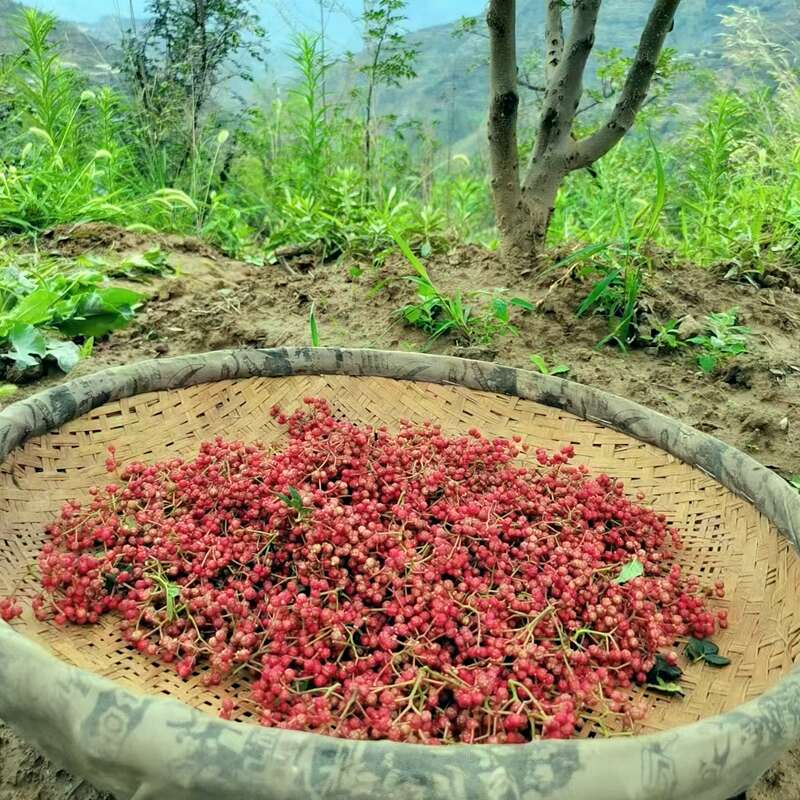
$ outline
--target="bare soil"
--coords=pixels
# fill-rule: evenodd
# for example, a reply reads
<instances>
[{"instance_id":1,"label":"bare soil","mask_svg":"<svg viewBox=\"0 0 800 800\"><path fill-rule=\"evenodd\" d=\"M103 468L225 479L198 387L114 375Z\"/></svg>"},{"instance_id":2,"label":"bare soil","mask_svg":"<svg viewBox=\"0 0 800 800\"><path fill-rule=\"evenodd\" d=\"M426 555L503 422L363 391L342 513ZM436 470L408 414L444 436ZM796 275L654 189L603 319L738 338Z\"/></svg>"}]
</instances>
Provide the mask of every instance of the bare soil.
<instances>
[{"instance_id":1,"label":"bare soil","mask_svg":"<svg viewBox=\"0 0 800 800\"><path fill-rule=\"evenodd\" d=\"M323 345L421 350L480 358L528 368L531 354L541 354L549 364L564 364L570 367L569 379L601 387L672 416L735 445L787 477L800 472L800 270L773 275L766 288L728 282L713 272L653 255L658 265L646 275L642 304L651 316L662 321L688 316L700 322L708 313L738 308L740 323L752 328L747 353L721 364L711 376L702 374L689 347L670 355L639 347L624 353L610 346L594 348L608 330L608 322L598 315L578 319L574 312L591 287L565 271L552 271L540 283L526 270L509 271L492 252L465 246L428 260L427 267L435 283L445 290L506 288L508 297L521 296L539 304L536 313L511 312L518 334L498 338L490 345L466 347L444 337L430 344L425 334L404 325L395 312L414 297L413 288L400 278L410 271L402 259L391 257L381 268L347 261L319 265L310 254L262 267L227 259L197 240L166 236L145 236L105 226L93 225L55 231L40 244L41 250L65 257L91 252L114 260L159 244L180 272L145 289L152 297L128 328L97 344L92 358L78 366L70 377L133 361L231 347L263 347L310 344L309 311L313 302ZM5 728L0 727L0 800L98 800L108 797L52 766ZM780 761L750 793L751 800L797 800L800 796L800 747ZM24 387L17 398L66 379L54 373Z\"/></svg>"}]
</instances>

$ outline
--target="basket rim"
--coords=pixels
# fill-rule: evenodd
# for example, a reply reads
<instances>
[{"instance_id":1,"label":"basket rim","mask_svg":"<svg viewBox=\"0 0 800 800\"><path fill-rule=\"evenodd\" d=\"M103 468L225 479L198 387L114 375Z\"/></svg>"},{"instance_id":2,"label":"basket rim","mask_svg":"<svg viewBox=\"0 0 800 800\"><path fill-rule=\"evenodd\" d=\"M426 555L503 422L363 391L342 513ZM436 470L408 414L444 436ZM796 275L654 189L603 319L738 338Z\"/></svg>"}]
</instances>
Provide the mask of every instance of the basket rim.
<instances>
[{"instance_id":1,"label":"basket rim","mask_svg":"<svg viewBox=\"0 0 800 800\"><path fill-rule=\"evenodd\" d=\"M224 350L148 361L105 369L47 389L0 410L0 460L31 437L45 433L108 402L150 391L169 390L222 380L309 374L332 374L450 384L513 396L561 409L653 445L698 468L759 509L800 550L800 495L782 478L740 450L661 413L593 387L508 366L447 356L360 349L294 347L290 348ZM154 741L175 743L173 718L189 718L209 736L241 735L245 726L247 741L258 741L266 750L309 743L303 752L335 754L356 753L365 760L387 750L397 753L414 750L416 759L432 765L468 763L477 748L510 765L521 751L535 750L540 755L577 752L576 773L591 754L605 758L613 754L639 758L643 748L680 760L716 757L717 747L736 739L746 741L756 758L771 754L764 768L800 735L800 712L793 712L800 702L800 668L795 668L762 695L727 712L666 731L634 737L530 743L525 745L482 745L442 748L386 742L358 742L216 719L174 699L138 694L96 674L67 665L8 626L0 622L0 674L5 688L0 692L0 715L51 754L53 750L25 717L34 702L47 694L46 676L57 676L61 691L76 695L73 702L56 709L54 724L80 748L75 721L98 713L97 696L112 694L122 703L147 709L147 735ZM78 764L76 771L96 776L85 764Z\"/></svg>"}]
</instances>

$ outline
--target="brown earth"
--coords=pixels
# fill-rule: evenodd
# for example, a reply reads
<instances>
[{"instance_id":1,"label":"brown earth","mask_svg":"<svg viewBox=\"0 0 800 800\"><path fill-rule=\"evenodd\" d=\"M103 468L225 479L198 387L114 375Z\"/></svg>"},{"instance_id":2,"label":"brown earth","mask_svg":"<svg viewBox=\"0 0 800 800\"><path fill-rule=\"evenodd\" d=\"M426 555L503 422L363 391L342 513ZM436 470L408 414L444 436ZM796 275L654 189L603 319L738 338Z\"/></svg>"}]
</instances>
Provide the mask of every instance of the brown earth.
<instances>
[{"instance_id":1,"label":"brown earth","mask_svg":"<svg viewBox=\"0 0 800 800\"><path fill-rule=\"evenodd\" d=\"M800 285L797 272L778 275L769 289L728 282L713 272L655 256L642 296L643 318L671 319L689 316L700 322L708 313L739 308L739 322L751 328L747 353L721 364L710 377L701 373L689 348L667 355L640 348L624 353L613 347L594 348L608 330L608 322L598 315L577 319L575 310L592 286L562 269L551 271L539 285L524 270L511 275L494 254L476 247L462 247L445 256L434 256L426 263L432 278L442 290L506 288L508 297L519 296L540 304L536 313L511 312L518 334L496 338L492 345L464 347L445 337L429 344L424 333L403 325L396 310L414 298L413 287L397 278L410 272L405 262L393 256L380 268L346 261L317 265L311 256L298 256L262 267L226 259L196 240L166 236L147 236L98 225L58 230L40 243L41 250L66 257L93 251L112 260L160 244L180 273L150 286L152 298L127 329L96 345L93 357L77 367L72 376L136 360L237 346L267 347L310 343L309 312L314 304L322 345L420 350L489 359L519 367L530 367L530 354L541 354L549 364L569 365L569 378L633 399L721 438L787 476L800 473ZM106 797L49 764L4 728L0 728L0 800L96 800ZM752 800L797 800L800 796L800 747L774 767L751 793ZM17 398L65 379L52 374L22 389Z\"/></svg>"}]
</instances>

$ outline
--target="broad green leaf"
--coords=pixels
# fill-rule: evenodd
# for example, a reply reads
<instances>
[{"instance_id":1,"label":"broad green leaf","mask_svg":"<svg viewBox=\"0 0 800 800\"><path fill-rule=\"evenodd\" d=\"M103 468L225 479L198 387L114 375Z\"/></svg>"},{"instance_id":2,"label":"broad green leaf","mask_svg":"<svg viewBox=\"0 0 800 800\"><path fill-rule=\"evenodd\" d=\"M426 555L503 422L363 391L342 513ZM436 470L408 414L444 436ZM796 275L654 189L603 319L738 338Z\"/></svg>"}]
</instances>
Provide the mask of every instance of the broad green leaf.
<instances>
[{"instance_id":1,"label":"broad green leaf","mask_svg":"<svg viewBox=\"0 0 800 800\"><path fill-rule=\"evenodd\" d=\"M79 304L81 300L81 294L76 293L63 298L56 303L53 307L52 319L57 324L59 321L68 319L76 315Z\"/></svg>"},{"instance_id":2,"label":"broad green leaf","mask_svg":"<svg viewBox=\"0 0 800 800\"><path fill-rule=\"evenodd\" d=\"M423 281L417 282L417 292L420 298L427 301L432 301L439 303L440 301L439 294L433 285Z\"/></svg>"},{"instance_id":3,"label":"broad green leaf","mask_svg":"<svg viewBox=\"0 0 800 800\"><path fill-rule=\"evenodd\" d=\"M46 344L45 337L31 324L18 323L9 331L8 338L12 349L3 354L4 358L14 361L17 366L24 368L35 366L46 353Z\"/></svg>"},{"instance_id":4,"label":"broad green leaf","mask_svg":"<svg viewBox=\"0 0 800 800\"><path fill-rule=\"evenodd\" d=\"M181 588L174 584L167 582L165 586L165 596L167 617L169 621L173 621L177 617L176 608L176 601L181 597Z\"/></svg>"},{"instance_id":5,"label":"broad green leaf","mask_svg":"<svg viewBox=\"0 0 800 800\"><path fill-rule=\"evenodd\" d=\"M551 376L568 373L570 371L570 367L565 364L559 364L552 367L548 367L547 363L543 357L539 354L531 354L529 357L531 361L537 368L540 373Z\"/></svg>"},{"instance_id":6,"label":"broad green leaf","mask_svg":"<svg viewBox=\"0 0 800 800\"><path fill-rule=\"evenodd\" d=\"M719 655L719 647L712 641L708 639L698 639L691 637L688 642L686 648L686 655L695 662L704 661L709 664L716 667L721 667L726 666L732 662L726 657Z\"/></svg>"},{"instance_id":7,"label":"broad green leaf","mask_svg":"<svg viewBox=\"0 0 800 800\"><path fill-rule=\"evenodd\" d=\"M132 319L135 307L143 300L143 294L120 287L99 287L82 296L70 318L63 318L54 324L60 331L71 337L79 336L98 337L124 326Z\"/></svg>"},{"instance_id":8,"label":"broad green leaf","mask_svg":"<svg viewBox=\"0 0 800 800\"><path fill-rule=\"evenodd\" d=\"M5 399L10 397L14 395L18 392L19 388L16 384L10 383L0 384L0 399Z\"/></svg>"},{"instance_id":9,"label":"broad green leaf","mask_svg":"<svg viewBox=\"0 0 800 800\"><path fill-rule=\"evenodd\" d=\"M311 510L305 507L302 498L296 488L290 487L287 494L280 493L276 493L277 497L286 505L297 513L298 517L303 517L309 514Z\"/></svg>"},{"instance_id":10,"label":"broad green leaf","mask_svg":"<svg viewBox=\"0 0 800 800\"><path fill-rule=\"evenodd\" d=\"M644 574L644 566L637 558L623 565L619 575L612 581L617 584L624 584Z\"/></svg>"},{"instance_id":11,"label":"broad green leaf","mask_svg":"<svg viewBox=\"0 0 800 800\"><path fill-rule=\"evenodd\" d=\"M651 684L656 684L659 678L666 682L674 682L679 680L683 674L682 670L676 665L670 665L661 654L656 655L655 664L647 674L647 681Z\"/></svg>"},{"instance_id":12,"label":"broad green leaf","mask_svg":"<svg viewBox=\"0 0 800 800\"><path fill-rule=\"evenodd\" d=\"M494 298L492 301L492 307L495 318L501 322L508 322L509 318L509 307L507 302L499 298Z\"/></svg>"},{"instance_id":13,"label":"broad green leaf","mask_svg":"<svg viewBox=\"0 0 800 800\"><path fill-rule=\"evenodd\" d=\"M16 295L20 295L30 293L36 289L37 283L25 272L16 266L12 265L0 270L0 284L4 290L8 289Z\"/></svg>"},{"instance_id":14,"label":"broad green leaf","mask_svg":"<svg viewBox=\"0 0 800 800\"><path fill-rule=\"evenodd\" d=\"M519 297L515 297L510 300L510 305L523 309L525 311L531 312L535 310L534 304L529 301Z\"/></svg>"},{"instance_id":15,"label":"broad green leaf","mask_svg":"<svg viewBox=\"0 0 800 800\"><path fill-rule=\"evenodd\" d=\"M40 287L23 298L9 311L9 318L15 323L19 323L35 325L48 321L51 317L54 303L58 300L58 294L44 287Z\"/></svg>"},{"instance_id":16,"label":"broad green leaf","mask_svg":"<svg viewBox=\"0 0 800 800\"><path fill-rule=\"evenodd\" d=\"M99 288L94 293L100 297L106 309L113 308L132 307L137 305L145 299L141 293L122 287L111 286Z\"/></svg>"},{"instance_id":17,"label":"broad green leaf","mask_svg":"<svg viewBox=\"0 0 800 800\"><path fill-rule=\"evenodd\" d=\"M104 335L125 326L132 317L132 313L123 313L117 311L99 314L86 317L78 317L61 322L56 325L59 331L70 337L82 336L96 338Z\"/></svg>"},{"instance_id":18,"label":"broad green leaf","mask_svg":"<svg viewBox=\"0 0 800 800\"><path fill-rule=\"evenodd\" d=\"M548 368L546 363L544 359L541 355L537 354L530 354L530 360L537 368L540 373L544 374L548 374Z\"/></svg>"},{"instance_id":19,"label":"broad green leaf","mask_svg":"<svg viewBox=\"0 0 800 800\"><path fill-rule=\"evenodd\" d=\"M676 682L665 681L662 677L658 677L655 683L648 683L647 686L651 689L669 694L683 695L684 693L682 687Z\"/></svg>"},{"instance_id":20,"label":"broad green leaf","mask_svg":"<svg viewBox=\"0 0 800 800\"><path fill-rule=\"evenodd\" d=\"M422 309L417 306L406 306L403 310L403 315L406 320L413 325L417 323L420 319L422 315Z\"/></svg>"},{"instance_id":21,"label":"broad green leaf","mask_svg":"<svg viewBox=\"0 0 800 800\"><path fill-rule=\"evenodd\" d=\"M717 363L717 360L715 356L708 354L704 354L697 357L697 364L704 373L708 374L714 371Z\"/></svg>"},{"instance_id":22,"label":"broad green leaf","mask_svg":"<svg viewBox=\"0 0 800 800\"><path fill-rule=\"evenodd\" d=\"M708 639L698 639L694 637L690 637L687 643L686 652L688 657L695 661L703 659L707 654L717 654L719 650L718 646L712 641Z\"/></svg>"},{"instance_id":23,"label":"broad green leaf","mask_svg":"<svg viewBox=\"0 0 800 800\"><path fill-rule=\"evenodd\" d=\"M55 359L60 369L67 374L81 359L81 348L71 341L49 340L47 343L46 355Z\"/></svg>"},{"instance_id":24,"label":"broad green leaf","mask_svg":"<svg viewBox=\"0 0 800 800\"><path fill-rule=\"evenodd\" d=\"M135 281L148 281L148 276L153 275L161 276L177 272L169 263L166 256L158 246L140 254L136 254L125 259L116 266L106 270L111 275L121 275Z\"/></svg>"},{"instance_id":25,"label":"broad green leaf","mask_svg":"<svg viewBox=\"0 0 800 800\"><path fill-rule=\"evenodd\" d=\"M160 590L164 592L165 600L166 615L168 621L173 621L177 616L176 600L180 599L181 593L181 587L176 584L170 582L161 571L159 566L159 571L156 573L145 573L145 577L149 578L156 583Z\"/></svg>"}]
</instances>

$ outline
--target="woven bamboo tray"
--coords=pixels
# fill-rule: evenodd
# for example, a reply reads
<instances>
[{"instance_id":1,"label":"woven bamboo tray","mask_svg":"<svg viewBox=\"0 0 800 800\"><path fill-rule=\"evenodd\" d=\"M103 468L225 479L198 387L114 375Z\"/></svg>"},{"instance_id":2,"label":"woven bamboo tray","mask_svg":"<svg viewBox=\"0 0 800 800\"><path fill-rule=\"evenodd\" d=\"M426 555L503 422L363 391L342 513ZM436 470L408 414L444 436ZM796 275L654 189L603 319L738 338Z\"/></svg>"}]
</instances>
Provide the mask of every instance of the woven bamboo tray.
<instances>
[{"instance_id":1,"label":"woven bamboo tray","mask_svg":"<svg viewBox=\"0 0 800 800\"><path fill-rule=\"evenodd\" d=\"M474 426L491 436L521 435L534 447L556 448L572 442L577 460L625 481L627 492L639 491L681 531L686 545L679 558L685 570L709 581L724 579L727 598L714 606L727 608L731 626L714 638L733 664L722 670L692 664L686 671L684 700L646 694L651 709L638 733L667 731L729 712L761 696L791 674L800 646L800 563L794 543L799 504L779 479L730 447L626 401L553 378L452 359L361 351L301 350L224 353L155 362L75 381L0 413L0 455L8 454L0 470L0 594L16 591L23 599L36 593L34 566L46 526L65 499L87 497L88 487L107 481L103 465L108 445L114 444L120 461L193 455L200 441L215 436L278 443L284 435L267 413L274 403L292 410L308 395L328 398L334 410L356 421L395 426L400 419L433 420L453 434ZM119 689L177 699L202 711L217 713L223 695L239 696L241 722L251 717L247 687L236 683L204 689L200 671L184 683L166 666L151 662L125 645L111 615L98 625L63 629L36 621L28 608L13 629L80 674L110 679ZM581 736L592 737L598 733L587 723ZM248 726L259 733L287 734ZM204 716L213 726L229 724Z\"/></svg>"}]
</instances>

